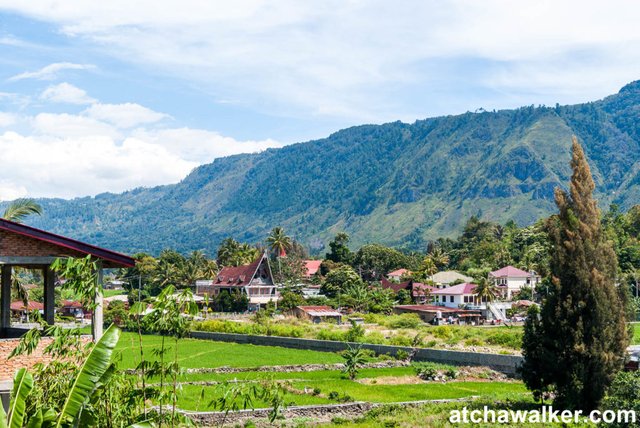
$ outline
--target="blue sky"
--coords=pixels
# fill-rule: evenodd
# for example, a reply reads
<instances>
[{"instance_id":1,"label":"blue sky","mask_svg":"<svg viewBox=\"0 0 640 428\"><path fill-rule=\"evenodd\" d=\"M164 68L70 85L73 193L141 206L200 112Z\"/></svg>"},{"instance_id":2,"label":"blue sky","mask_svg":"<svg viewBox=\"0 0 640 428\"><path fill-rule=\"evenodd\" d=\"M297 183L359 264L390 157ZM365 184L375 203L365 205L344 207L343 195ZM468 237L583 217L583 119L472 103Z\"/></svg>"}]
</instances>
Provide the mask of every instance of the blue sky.
<instances>
[{"instance_id":1,"label":"blue sky","mask_svg":"<svg viewBox=\"0 0 640 428\"><path fill-rule=\"evenodd\" d=\"M400 120L410 122L430 116L540 104L568 104L598 99L617 91L621 86L640 77L640 7L629 1L459 1L260 1L242 0L230 2L140 0L99 2L70 0L17 2L0 0L0 149L4 155L0 175L0 201L24 196L73 197L176 182L198 165L226 155L251 152L322 137L352 125Z\"/></svg>"}]
</instances>

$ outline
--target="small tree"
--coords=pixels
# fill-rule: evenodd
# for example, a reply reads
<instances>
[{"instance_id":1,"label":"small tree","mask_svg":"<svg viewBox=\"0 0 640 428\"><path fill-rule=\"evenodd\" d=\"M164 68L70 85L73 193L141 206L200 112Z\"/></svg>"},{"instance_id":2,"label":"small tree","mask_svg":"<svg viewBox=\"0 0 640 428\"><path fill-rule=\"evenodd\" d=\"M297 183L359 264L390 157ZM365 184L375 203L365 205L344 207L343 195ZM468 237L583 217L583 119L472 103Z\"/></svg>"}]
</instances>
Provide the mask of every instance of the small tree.
<instances>
[{"instance_id":1,"label":"small tree","mask_svg":"<svg viewBox=\"0 0 640 428\"><path fill-rule=\"evenodd\" d=\"M350 380L355 380L357 375L359 371L360 366L367 362L361 347L362 346L354 347L349 346L347 350L343 352L342 356L345 361L345 366L342 372L348 375Z\"/></svg>"}]
</instances>

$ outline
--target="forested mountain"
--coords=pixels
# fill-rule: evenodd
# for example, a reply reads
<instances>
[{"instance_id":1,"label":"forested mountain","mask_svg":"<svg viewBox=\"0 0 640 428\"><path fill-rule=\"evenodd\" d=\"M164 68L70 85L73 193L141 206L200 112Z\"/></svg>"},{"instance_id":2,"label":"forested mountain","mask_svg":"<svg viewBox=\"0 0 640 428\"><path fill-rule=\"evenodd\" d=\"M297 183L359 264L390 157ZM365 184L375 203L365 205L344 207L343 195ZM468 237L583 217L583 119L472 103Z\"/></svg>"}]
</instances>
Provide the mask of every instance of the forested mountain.
<instances>
[{"instance_id":1,"label":"forested mountain","mask_svg":"<svg viewBox=\"0 0 640 428\"><path fill-rule=\"evenodd\" d=\"M183 251L202 249L213 255L220 240L230 236L245 242L262 241L273 226L283 226L288 233L317 252L337 231L348 231L355 246L369 241L398 246L423 248L427 239L456 234L471 214L502 222L512 219L524 225L554 211L553 188L568 183L571 134L577 135L589 158L602 208L615 201L625 208L640 202L640 81L627 85L617 94L595 102L569 106L531 107L493 112L481 112L426 119L410 124L397 122L380 125L364 125L339 131L324 139L251 154L230 156L199 167L178 184L138 189L120 194L107 194L71 200L41 199L45 214L40 218L30 218L29 223L58 233L126 252L147 251L155 253L168 246Z\"/></svg>"}]
</instances>

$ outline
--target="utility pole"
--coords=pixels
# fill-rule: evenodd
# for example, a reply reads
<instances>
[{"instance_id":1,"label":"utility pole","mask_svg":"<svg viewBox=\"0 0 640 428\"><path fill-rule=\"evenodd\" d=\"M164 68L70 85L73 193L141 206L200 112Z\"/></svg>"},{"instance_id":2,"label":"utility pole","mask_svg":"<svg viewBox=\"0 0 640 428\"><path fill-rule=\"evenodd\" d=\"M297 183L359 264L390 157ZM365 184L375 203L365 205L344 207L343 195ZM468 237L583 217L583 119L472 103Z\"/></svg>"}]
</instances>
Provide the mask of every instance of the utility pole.
<instances>
[{"instance_id":1,"label":"utility pole","mask_svg":"<svg viewBox=\"0 0 640 428\"><path fill-rule=\"evenodd\" d=\"M138 279L138 295L139 303L141 300L141 274L139 274Z\"/></svg>"}]
</instances>

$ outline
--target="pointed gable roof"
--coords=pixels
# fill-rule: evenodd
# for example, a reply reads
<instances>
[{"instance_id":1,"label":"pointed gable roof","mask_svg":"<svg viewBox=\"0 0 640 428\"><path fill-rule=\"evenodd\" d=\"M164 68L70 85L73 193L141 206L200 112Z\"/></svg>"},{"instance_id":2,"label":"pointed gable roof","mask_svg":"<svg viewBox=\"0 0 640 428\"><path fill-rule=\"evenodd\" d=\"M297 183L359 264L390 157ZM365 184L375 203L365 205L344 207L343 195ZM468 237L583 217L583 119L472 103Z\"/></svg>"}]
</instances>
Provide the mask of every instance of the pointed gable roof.
<instances>
[{"instance_id":1,"label":"pointed gable roof","mask_svg":"<svg viewBox=\"0 0 640 428\"><path fill-rule=\"evenodd\" d=\"M305 260L304 262L306 271L305 273L305 277L310 277L316 274L319 270L322 263L322 260Z\"/></svg>"},{"instance_id":2,"label":"pointed gable roof","mask_svg":"<svg viewBox=\"0 0 640 428\"><path fill-rule=\"evenodd\" d=\"M517 268L509 265L498 270L491 272L490 275L497 278L500 277L519 277L517 278L528 277L532 275L527 272Z\"/></svg>"},{"instance_id":3,"label":"pointed gable roof","mask_svg":"<svg viewBox=\"0 0 640 428\"><path fill-rule=\"evenodd\" d=\"M225 286L223 285L240 287L249 285L255 276L260 266L263 262L268 264L268 261L266 257L266 253L264 253L251 264L238 266L223 267L217 276L215 281L213 283L214 285ZM270 267L268 266L269 275L271 275Z\"/></svg>"}]
</instances>

